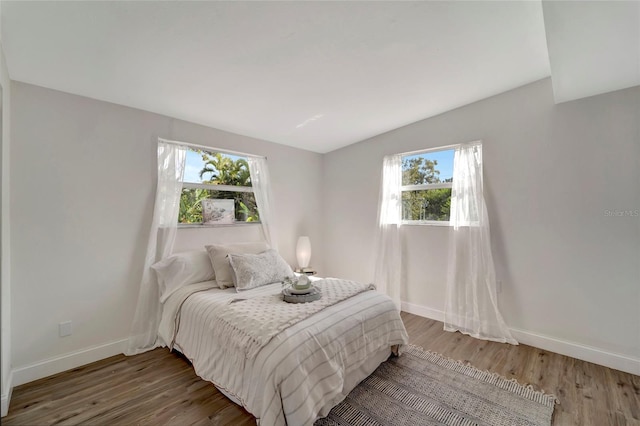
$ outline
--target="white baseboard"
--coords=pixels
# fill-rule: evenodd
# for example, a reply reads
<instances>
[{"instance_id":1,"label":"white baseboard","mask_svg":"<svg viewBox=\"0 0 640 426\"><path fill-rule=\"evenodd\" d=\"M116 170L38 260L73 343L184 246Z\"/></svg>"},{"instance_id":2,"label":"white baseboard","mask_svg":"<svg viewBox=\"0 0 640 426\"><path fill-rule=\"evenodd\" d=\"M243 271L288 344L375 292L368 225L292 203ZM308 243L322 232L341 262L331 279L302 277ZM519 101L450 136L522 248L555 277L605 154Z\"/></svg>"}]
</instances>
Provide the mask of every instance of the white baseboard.
<instances>
[{"instance_id":1,"label":"white baseboard","mask_svg":"<svg viewBox=\"0 0 640 426\"><path fill-rule=\"evenodd\" d=\"M618 354L594 347L528 331L514 328L510 328L512 335L520 343L578 359L590 362L633 374L640 375L640 359ZM419 305L406 302L402 302L401 307L402 311L443 322L444 318L444 312L442 311Z\"/></svg>"},{"instance_id":2,"label":"white baseboard","mask_svg":"<svg viewBox=\"0 0 640 426\"><path fill-rule=\"evenodd\" d=\"M119 354L123 353L127 339L121 340L87 348L25 366L17 368L12 371L13 375L13 385L17 386L55 374L100 360Z\"/></svg>"},{"instance_id":3,"label":"white baseboard","mask_svg":"<svg viewBox=\"0 0 640 426\"><path fill-rule=\"evenodd\" d=\"M419 305L407 302L401 302L401 310L406 312L427 318L439 321L444 323L444 312L442 311Z\"/></svg>"},{"instance_id":4,"label":"white baseboard","mask_svg":"<svg viewBox=\"0 0 640 426\"><path fill-rule=\"evenodd\" d=\"M13 388L13 372L9 372L9 376L6 383L6 393L1 395L1 408L0 417L3 417L7 415Z\"/></svg>"},{"instance_id":5,"label":"white baseboard","mask_svg":"<svg viewBox=\"0 0 640 426\"><path fill-rule=\"evenodd\" d=\"M607 351L602 349L532 332L514 328L510 328L513 337L521 343L582 360L605 366L614 369L637 375L640 375L640 359Z\"/></svg>"}]
</instances>

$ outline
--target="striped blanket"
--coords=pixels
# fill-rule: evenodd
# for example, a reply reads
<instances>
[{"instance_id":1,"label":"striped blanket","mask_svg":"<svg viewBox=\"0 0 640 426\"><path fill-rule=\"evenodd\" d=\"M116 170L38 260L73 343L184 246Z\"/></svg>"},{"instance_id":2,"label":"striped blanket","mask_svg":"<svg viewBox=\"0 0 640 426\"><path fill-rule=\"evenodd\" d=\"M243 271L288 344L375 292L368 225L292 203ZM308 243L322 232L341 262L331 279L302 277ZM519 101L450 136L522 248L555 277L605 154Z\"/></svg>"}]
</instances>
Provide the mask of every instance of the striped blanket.
<instances>
[{"instance_id":1,"label":"striped blanket","mask_svg":"<svg viewBox=\"0 0 640 426\"><path fill-rule=\"evenodd\" d=\"M331 408L340 402L357 383L373 371L389 352L389 346L407 343L408 337L398 311L390 298L375 291L364 291L325 308L279 332L267 341L253 357L239 356L234 344L221 340L211 328L216 312L240 296L234 289L203 289L194 285L194 293L188 297L187 291L175 293L165 304L161 337L166 341L171 341L171 323L180 323L175 335L176 347L192 361L196 373L236 399L264 425L312 425L317 418L327 415ZM273 284L242 293L241 298L252 298L280 294L281 284ZM244 301L230 304L242 305Z\"/></svg>"}]
</instances>

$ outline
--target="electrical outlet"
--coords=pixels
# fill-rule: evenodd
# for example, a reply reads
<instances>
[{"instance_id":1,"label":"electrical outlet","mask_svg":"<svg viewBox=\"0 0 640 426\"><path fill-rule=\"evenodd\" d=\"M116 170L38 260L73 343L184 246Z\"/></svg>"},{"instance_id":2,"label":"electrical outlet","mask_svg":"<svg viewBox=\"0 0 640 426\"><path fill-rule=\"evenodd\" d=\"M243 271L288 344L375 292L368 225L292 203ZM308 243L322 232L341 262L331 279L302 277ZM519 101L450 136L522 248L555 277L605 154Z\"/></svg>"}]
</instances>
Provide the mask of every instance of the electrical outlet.
<instances>
[{"instance_id":1,"label":"electrical outlet","mask_svg":"<svg viewBox=\"0 0 640 426\"><path fill-rule=\"evenodd\" d=\"M64 337L72 335L72 322L70 321L65 321L67 322L63 322L59 323L59 337Z\"/></svg>"}]
</instances>

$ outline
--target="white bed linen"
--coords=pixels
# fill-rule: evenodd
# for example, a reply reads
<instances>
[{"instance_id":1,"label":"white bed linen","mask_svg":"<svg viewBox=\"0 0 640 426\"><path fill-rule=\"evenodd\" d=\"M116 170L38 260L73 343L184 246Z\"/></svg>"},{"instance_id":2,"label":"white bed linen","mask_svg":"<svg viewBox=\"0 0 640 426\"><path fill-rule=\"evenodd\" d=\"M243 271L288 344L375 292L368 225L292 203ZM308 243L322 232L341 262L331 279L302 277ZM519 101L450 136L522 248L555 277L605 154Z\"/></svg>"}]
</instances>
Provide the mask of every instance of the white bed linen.
<instances>
[{"instance_id":1,"label":"white bed linen","mask_svg":"<svg viewBox=\"0 0 640 426\"><path fill-rule=\"evenodd\" d=\"M208 331L206 317L216 306L238 297L234 289L215 289L203 290L206 286L193 285L178 292L166 301L159 333L167 344L171 343L171 324L176 310L180 309L179 328L175 339L176 347L192 361L196 373L239 401L263 425L311 425L317 418L327 415L331 408L341 401L356 383L368 374L385 358L391 345L407 344L408 337L400 316L390 298L375 291L367 291L330 307L294 325L273 338L256 356L230 366L221 361L226 357L225 342L216 342ZM272 294L281 291L281 284L273 284L242 293L242 295ZM191 290L196 291L182 303L182 300ZM375 359L373 367L370 359Z\"/></svg>"},{"instance_id":2,"label":"white bed linen","mask_svg":"<svg viewBox=\"0 0 640 426\"><path fill-rule=\"evenodd\" d=\"M182 304L188 296L196 292L207 290L214 290L219 289L217 281L211 280L182 287L175 291L165 302L161 304L162 312L161 320L159 325L158 334L161 346L166 346L172 349L173 340L176 324L177 314ZM219 291L231 294L236 294L234 287Z\"/></svg>"}]
</instances>

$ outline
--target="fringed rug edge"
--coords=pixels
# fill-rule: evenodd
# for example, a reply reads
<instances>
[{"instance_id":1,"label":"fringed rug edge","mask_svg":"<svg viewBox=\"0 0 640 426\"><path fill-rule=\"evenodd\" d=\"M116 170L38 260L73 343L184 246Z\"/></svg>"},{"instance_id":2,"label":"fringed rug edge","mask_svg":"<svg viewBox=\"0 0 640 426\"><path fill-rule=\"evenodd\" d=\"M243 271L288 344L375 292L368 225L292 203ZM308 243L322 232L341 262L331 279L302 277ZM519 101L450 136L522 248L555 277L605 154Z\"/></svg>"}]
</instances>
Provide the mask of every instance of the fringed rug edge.
<instances>
[{"instance_id":1,"label":"fringed rug edge","mask_svg":"<svg viewBox=\"0 0 640 426\"><path fill-rule=\"evenodd\" d=\"M515 378L508 379L496 373L485 370L481 370L468 363L450 358L438 353L430 351L416 345L408 344L402 346L400 350L400 357L404 353L408 353L422 359L445 368L447 368L493 385L550 408L554 408L555 404L559 404L558 398L553 394L547 393L543 390L535 390L532 384L521 384Z\"/></svg>"}]
</instances>

